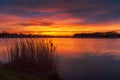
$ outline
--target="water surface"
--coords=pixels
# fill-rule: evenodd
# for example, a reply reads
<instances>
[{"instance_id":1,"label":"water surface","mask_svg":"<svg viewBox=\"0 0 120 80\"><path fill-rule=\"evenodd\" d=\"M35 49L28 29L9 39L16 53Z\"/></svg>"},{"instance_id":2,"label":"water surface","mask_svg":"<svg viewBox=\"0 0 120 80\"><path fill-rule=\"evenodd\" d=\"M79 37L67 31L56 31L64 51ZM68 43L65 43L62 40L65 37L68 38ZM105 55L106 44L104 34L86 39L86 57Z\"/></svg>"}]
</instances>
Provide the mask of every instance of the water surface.
<instances>
[{"instance_id":1,"label":"water surface","mask_svg":"<svg viewBox=\"0 0 120 80\"><path fill-rule=\"evenodd\" d=\"M57 47L56 52L58 58L59 72L60 77L64 80L120 80L120 39L90 39L72 38L51 38L56 47ZM13 39L0 39L0 60L3 61L7 60L5 56L6 54L6 46L9 46L9 42L13 42L15 40Z\"/></svg>"}]
</instances>

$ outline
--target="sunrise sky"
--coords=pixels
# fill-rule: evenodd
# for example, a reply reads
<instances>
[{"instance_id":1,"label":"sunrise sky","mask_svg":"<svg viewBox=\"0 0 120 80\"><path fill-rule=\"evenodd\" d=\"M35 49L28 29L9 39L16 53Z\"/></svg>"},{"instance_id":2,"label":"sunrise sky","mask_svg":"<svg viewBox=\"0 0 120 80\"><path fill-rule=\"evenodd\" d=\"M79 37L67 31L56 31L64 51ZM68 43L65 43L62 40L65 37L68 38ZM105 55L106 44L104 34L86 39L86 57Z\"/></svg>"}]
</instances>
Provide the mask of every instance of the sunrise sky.
<instances>
[{"instance_id":1,"label":"sunrise sky","mask_svg":"<svg viewBox=\"0 0 120 80\"><path fill-rule=\"evenodd\" d=\"M20 33L18 32L27 33L33 33L37 34L38 32L43 34L52 35L71 35L75 33L88 32L94 32L113 31L120 31L120 0L0 0L0 32L4 31L11 32L15 32Z\"/></svg>"}]
</instances>

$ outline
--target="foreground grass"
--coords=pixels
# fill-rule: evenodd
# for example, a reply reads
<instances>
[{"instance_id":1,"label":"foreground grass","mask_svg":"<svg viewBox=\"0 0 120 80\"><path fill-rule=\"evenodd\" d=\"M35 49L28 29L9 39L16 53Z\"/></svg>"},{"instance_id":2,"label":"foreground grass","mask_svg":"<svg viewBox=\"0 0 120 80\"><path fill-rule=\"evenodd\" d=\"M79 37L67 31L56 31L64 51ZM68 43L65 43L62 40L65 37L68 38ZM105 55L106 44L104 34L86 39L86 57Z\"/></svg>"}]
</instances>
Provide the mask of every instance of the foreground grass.
<instances>
[{"instance_id":1,"label":"foreground grass","mask_svg":"<svg viewBox=\"0 0 120 80\"><path fill-rule=\"evenodd\" d=\"M49 80L44 78L44 77L37 76L33 74L29 74L18 71L10 69L4 66L0 65L0 80Z\"/></svg>"},{"instance_id":2,"label":"foreground grass","mask_svg":"<svg viewBox=\"0 0 120 80\"><path fill-rule=\"evenodd\" d=\"M15 40L15 41L10 43L10 44L7 48L7 52L8 62L7 62L2 65L0 65L0 80L45 80L47 79L52 80L60 80L60 78L58 74L58 69L57 64L55 58L56 60L56 55L54 54L55 48L51 40L41 39L21 39L19 40ZM43 78L47 78L45 79Z\"/></svg>"},{"instance_id":3,"label":"foreground grass","mask_svg":"<svg viewBox=\"0 0 120 80\"><path fill-rule=\"evenodd\" d=\"M12 43L11 44L11 45L7 47L7 52L9 61L7 61L9 62L5 64L9 65L7 66L12 68L15 69L25 71L33 72L42 74L46 74L50 73L51 75L51 73L56 74L58 70L57 69L57 64L55 59L56 57L54 53L55 49L55 47L52 42L51 40L41 39L19 39L21 40L17 40Z\"/></svg>"}]
</instances>

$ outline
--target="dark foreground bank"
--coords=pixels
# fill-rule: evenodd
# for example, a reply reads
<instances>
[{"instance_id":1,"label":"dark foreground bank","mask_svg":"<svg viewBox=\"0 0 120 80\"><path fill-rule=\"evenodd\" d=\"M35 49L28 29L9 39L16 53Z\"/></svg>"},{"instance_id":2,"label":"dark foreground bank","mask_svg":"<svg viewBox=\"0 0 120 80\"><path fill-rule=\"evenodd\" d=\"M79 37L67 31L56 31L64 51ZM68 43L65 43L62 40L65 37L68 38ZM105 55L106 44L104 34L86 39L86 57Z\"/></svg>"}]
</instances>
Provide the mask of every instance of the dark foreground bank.
<instances>
[{"instance_id":1,"label":"dark foreground bank","mask_svg":"<svg viewBox=\"0 0 120 80\"><path fill-rule=\"evenodd\" d=\"M33 74L29 74L22 72L11 69L6 67L2 65L0 65L0 80L49 80L47 78L40 76L35 75Z\"/></svg>"}]
</instances>

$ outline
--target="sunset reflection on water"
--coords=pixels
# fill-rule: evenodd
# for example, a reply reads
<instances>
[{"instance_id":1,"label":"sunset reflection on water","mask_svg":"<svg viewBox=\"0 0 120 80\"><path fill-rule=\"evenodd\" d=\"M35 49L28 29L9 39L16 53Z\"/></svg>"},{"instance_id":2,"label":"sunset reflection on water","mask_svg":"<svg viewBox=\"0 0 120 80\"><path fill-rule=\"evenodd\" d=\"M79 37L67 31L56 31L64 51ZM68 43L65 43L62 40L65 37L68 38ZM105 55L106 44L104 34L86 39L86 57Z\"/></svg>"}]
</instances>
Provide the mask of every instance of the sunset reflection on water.
<instances>
[{"instance_id":1,"label":"sunset reflection on water","mask_svg":"<svg viewBox=\"0 0 120 80\"><path fill-rule=\"evenodd\" d=\"M90 39L72 38L47 38L48 40L52 40L54 44L57 48L56 47L57 60L59 67L59 74L63 80L91 80L89 79L96 80L100 80L98 79L105 80L116 80L120 79L119 75L120 73L120 39ZM0 39L0 60L6 60L5 56L4 58L6 51L6 47L10 45L9 44L10 42L14 42L15 39L9 39L5 38L7 39ZM19 40L18 38L17 40ZM4 56L3 54L4 52Z\"/></svg>"}]
</instances>

